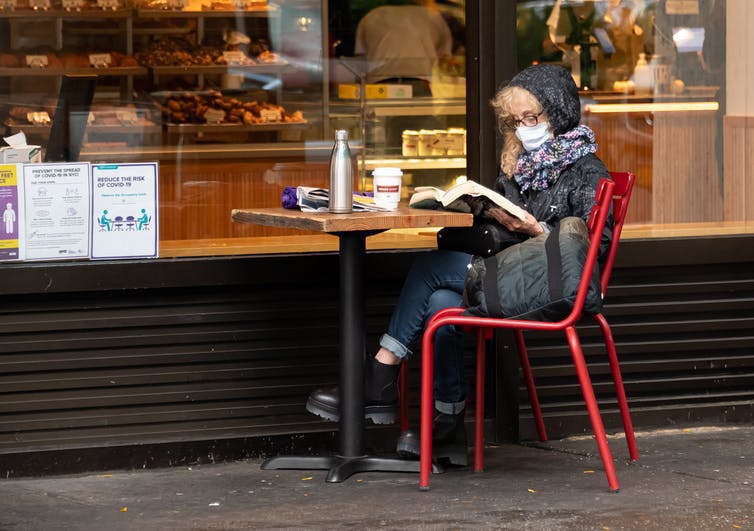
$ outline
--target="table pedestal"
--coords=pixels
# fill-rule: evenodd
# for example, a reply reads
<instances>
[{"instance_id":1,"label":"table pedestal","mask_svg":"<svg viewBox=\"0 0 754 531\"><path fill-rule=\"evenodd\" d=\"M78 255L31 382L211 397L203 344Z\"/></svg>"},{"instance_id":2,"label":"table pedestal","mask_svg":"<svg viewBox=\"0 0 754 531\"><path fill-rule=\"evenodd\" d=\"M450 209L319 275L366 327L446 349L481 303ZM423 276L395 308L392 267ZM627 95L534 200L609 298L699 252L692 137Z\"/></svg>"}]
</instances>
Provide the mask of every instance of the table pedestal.
<instances>
[{"instance_id":1,"label":"table pedestal","mask_svg":"<svg viewBox=\"0 0 754 531\"><path fill-rule=\"evenodd\" d=\"M419 461L364 455L364 432L363 373L365 350L365 300L364 293L366 237L381 232L381 229L333 233L339 237L340 282L339 335L339 362L340 376L339 381L340 405L339 438L340 454L332 456L280 456L269 459L262 464L262 469L304 469L329 470L326 482L342 482L354 473L370 471L405 472L419 472ZM437 465L433 465L433 472L443 472Z\"/></svg>"},{"instance_id":2,"label":"table pedestal","mask_svg":"<svg viewBox=\"0 0 754 531\"><path fill-rule=\"evenodd\" d=\"M328 470L326 482L341 482L356 473L373 471L388 472L411 472L418 473L420 469L418 460L413 460L365 455L356 457L336 456L281 456L270 458L262 464L262 469L290 469L313 470ZM433 473L441 473L444 469L433 463Z\"/></svg>"}]
</instances>

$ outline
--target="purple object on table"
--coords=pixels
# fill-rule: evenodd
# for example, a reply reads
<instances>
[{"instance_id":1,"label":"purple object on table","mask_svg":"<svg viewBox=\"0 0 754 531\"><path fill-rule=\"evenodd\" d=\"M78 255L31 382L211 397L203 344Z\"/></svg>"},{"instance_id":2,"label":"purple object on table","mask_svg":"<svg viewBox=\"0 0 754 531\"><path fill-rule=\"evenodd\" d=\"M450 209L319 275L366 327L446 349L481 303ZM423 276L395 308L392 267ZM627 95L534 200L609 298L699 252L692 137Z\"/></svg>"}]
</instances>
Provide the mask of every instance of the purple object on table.
<instances>
[{"instance_id":1,"label":"purple object on table","mask_svg":"<svg viewBox=\"0 0 754 531\"><path fill-rule=\"evenodd\" d=\"M289 186L284 188L282 195L282 207L288 209L293 209L298 208L297 191L297 187L291 187Z\"/></svg>"}]
</instances>

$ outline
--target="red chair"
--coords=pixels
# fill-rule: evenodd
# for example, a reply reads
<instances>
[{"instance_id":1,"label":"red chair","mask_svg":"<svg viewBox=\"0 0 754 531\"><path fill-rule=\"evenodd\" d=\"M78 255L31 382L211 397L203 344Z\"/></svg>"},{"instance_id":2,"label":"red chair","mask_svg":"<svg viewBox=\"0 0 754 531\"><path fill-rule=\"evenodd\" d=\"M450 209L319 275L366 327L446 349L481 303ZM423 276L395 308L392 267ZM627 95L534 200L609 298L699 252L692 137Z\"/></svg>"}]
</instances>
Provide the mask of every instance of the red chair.
<instances>
[{"instance_id":1,"label":"red chair","mask_svg":"<svg viewBox=\"0 0 754 531\"><path fill-rule=\"evenodd\" d=\"M523 337L523 330L534 330L565 331L608 480L610 490L618 490L618 484L610 451L575 326L580 317L586 295L590 275L597 258L601 236L616 183L604 179L599 185L596 203L589 220L590 246L573 311L560 322L545 322L470 316L462 316L464 308L450 308L437 313L428 323L422 340L422 379L420 488L428 490L432 447L432 396L434 335L437 329L446 325L456 325L477 331L476 417L475 436L475 471L481 471L483 467L484 369L485 346L495 328L508 328L514 331L530 396L537 421L540 438L546 439L533 380ZM616 210L621 219L615 222L614 249L617 244L633 179L631 174L614 174L626 186L618 186L619 191L626 192L615 200L622 210ZM624 420L629 449L636 449L626 405ZM607 263L602 277L604 290L614 258L614 251L611 247ZM603 316L596 317L603 331L607 330L606 343L612 344L609 327ZM614 370L614 377L625 405L625 400L619 371ZM407 406L404 393L401 405L401 413L405 415ZM401 427L407 426L407 421L403 417ZM405 376L400 384L405 387Z\"/></svg>"},{"instance_id":2,"label":"red chair","mask_svg":"<svg viewBox=\"0 0 754 531\"><path fill-rule=\"evenodd\" d=\"M615 185L613 192L613 237L604 266L601 272L601 285L603 296L606 292L611 274L635 179L635 174L627 172L611 172L611 177ZM609 360L630 457L633 461L638 459L638 453L613 337L608 323L603 315L600 313L593 316L598 323L604 338ZM522 333L516 333L515 337L521 358L522 367L538 435L540 441L546 441L547 437L543 419L529 362L524 341ZM399 377L401 431L405 431L409 428L408 411L408 374L407 365L403 363Z\"/></svg>"},{"instance_id":3,"label":"red chair","mask_svg":"<svg viewBox=\"0 0 754 531\"><path fill-rule=\"evenodd\" d=\"M634 174L627 172L611 172L611 177L615 185L613 192L613 237L604 266L601 272L601 287L603 296L605 295L613 267L619 241L624 223L635 178ZM638 460L638 451L636 443L614 341L610 327L602 312L593 316L597 322L603 335L607 352L627 444L631 460ZM527 386L530 403L535 420L538 436L541 442L547 440L544 423L524 342L523 334L520 330L514 332L517 348L520 354L522 369Z\"/></svg>"}]
</instances>

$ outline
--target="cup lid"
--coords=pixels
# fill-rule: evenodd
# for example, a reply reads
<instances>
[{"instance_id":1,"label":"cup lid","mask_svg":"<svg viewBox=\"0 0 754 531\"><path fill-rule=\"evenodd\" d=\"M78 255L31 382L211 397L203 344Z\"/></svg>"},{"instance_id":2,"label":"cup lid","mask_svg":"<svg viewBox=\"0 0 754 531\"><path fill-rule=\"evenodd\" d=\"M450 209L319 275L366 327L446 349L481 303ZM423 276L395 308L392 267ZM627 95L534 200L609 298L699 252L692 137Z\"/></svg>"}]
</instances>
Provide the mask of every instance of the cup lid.
<instances>
[{"instance_id":1,"label":"cup lid","mask_svg":"<svg viewBox=\"0 0 754 531\"><path fill-rule=\"evenodd\" d=\"M391 177L399 177L403 175L401 168L389 167L376 167L372 172L372 176Z\"/></svg>"}]
</instances>

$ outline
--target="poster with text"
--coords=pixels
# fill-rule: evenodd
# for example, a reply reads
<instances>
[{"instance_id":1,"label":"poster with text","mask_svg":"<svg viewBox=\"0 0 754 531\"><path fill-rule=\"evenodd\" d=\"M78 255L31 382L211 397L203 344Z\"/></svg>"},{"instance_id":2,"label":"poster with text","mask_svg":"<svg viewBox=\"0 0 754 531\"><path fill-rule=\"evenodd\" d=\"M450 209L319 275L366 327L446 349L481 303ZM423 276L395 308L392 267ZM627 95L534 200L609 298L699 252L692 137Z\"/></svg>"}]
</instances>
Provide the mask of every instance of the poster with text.
<instances>
[{"instance_id":1,"label":"poster with text","mask_svg":"<svg viewBox=\"0 0 754 531\"><path fill-rule=\"evenodd\" d=\"M88 258L89 252L90 212L89 163L68 163L23 164L23 199L24 203L23 232L21 236L21 245L23 258L29 260L39 260L77 258Z\"/></svg>"},{"instance_id":2,"label":"poster with text","mask_svg":"<svg viewBox=\"0 0 754 531\"><path fill-rule=\"evenodd\" d=\"M20 209L18 178L19 167L15 164L0 165L0 209L2 213L2 222L0 226L0 260L16 260L20 258L19 253Z\"/></svg>"},{"instance_id":3,"label":"poster with text","mask_svg":"<svg viewBox=\"0 0 754 531\"><path fill-rule=\"evenodd\" d=\"M157 257L158 251L158 225L157 221L158 163L128 163L126 164L101 164L92 166L92 209L94 223L91 242L92 258L112 258Z\"/></svg>"}]
</instances>

